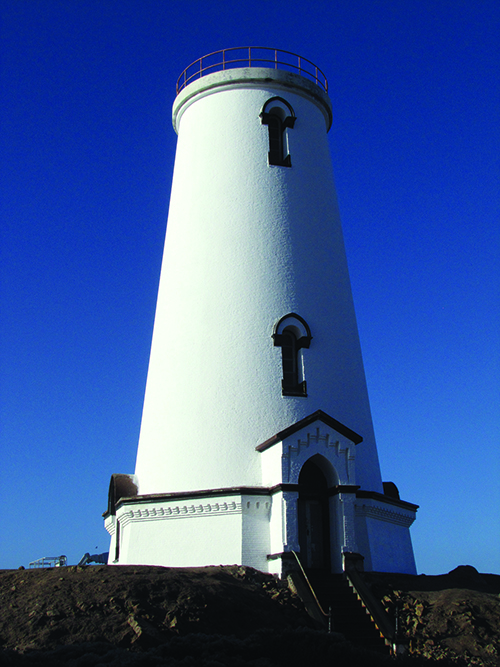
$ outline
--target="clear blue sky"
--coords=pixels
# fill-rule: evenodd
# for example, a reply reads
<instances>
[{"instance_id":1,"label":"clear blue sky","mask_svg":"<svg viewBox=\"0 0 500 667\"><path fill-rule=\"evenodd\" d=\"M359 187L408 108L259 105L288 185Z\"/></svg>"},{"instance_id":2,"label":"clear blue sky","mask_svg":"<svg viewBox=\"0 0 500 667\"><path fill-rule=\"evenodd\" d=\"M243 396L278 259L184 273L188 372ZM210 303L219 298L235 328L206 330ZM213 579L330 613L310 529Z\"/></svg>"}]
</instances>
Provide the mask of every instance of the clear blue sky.
<instances>
[{"instance_id":1,"label":"clear blue sky","mask_svg":"<svg viewBox=\"0 0 500 667\"><path fill-rule=\"evenodd\" d=\"M336 2L175 2L168 0L5 0L1 1L1 71L0 380L0 447L3 461L0 568L19 567L40 556L66 554L72 564L85 552L106 551L109 543L102 521L111 473L134 471L176 139L170 123L177 76L193 59L220 48L253 44L294 51L316 63L327 74L335 116L330 141L383 478L397 483L403 499L421 505L412 533L419 573L437 574L467 563L484 572L500 572L499 395L500 384L499 169L500 141L500 6L496 0L340 0Z\"/></svg>"}]
</instances>

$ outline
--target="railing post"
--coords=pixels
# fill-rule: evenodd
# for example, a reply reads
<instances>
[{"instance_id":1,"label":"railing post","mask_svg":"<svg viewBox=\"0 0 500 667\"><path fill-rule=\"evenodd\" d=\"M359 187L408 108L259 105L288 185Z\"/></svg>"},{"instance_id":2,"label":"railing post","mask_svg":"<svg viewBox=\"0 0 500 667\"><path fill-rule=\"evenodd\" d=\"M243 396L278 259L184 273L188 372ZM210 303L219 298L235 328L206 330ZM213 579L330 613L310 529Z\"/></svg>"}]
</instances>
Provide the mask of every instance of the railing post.
<instances>
[{"instance_id":1,"label":"railing post","mask_svg":"<svg viewBox=\"0 0 500 667\"><path fill-rule=\"evenodd\" d=\"M257 67L260 60L263 63L273 63L273 58L267 58L268 52L274 52L274 69L280 69L281 64L285 70L295 68L299 73L317 84L326 92L328 92L328 82L323 72L313 63L297 54L287 51L283 51L266 47L258 47L265 52L262 58L256 57L255 62ZM203 56L186 68L179 77L176 83L176 90L177 94L182 90L192 81L205 76L205 69L208 72L225 71L226 67L226 51L232 52L243 51L247 50L247 58L230 58L229 63L234 64L243 62L245 67L248 62L248 67L252 67L254 60L252 56L252 48L258 48L249 46L250 47L243 47L224 49L208 54L216 59L219 54L222 54L222 58L218 62L205 68L203 62L207 56ZM297 57L297 66L289 61L288 56ZM281 61L279 56L280 52L284 54L283 58L288 59ZM306 67L302 69L302 62L304 59L306 63ZM191 75L191 68L194 70Z\"/></svg>"}]
</instances>

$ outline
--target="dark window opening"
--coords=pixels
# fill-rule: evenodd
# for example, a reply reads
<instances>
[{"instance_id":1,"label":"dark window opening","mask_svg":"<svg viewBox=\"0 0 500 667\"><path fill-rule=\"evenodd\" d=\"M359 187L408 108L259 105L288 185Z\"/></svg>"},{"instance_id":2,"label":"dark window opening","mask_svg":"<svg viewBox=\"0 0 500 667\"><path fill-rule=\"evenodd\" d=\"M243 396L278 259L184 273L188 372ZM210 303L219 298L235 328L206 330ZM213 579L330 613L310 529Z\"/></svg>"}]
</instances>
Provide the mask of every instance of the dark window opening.
<instances>
[{"instance_id":1,"label":"dark window opening","mask_svg":"<svg viewBox=\"0 0 500 667\"><path fill-rule=\"evenodd\" d=\"M269 165L291 167L291 158L288 152L286 133L286 128L294 128L295 118L293 110L289 104L281 98L277 97L269 100L265 105L260 115L262 123L268 126L269 140L269 146L268 161Z\"/></svg>"},{"instance_id":2,"label":"dark window opening","mask_svg":"<svg viewBox=\"0 0 500 667\"><path fill-rule=\"evenodd\" d=\"M301 350L309 347L311 336L309 328L305 321L299 316L295 314L290 314L281 319L275 327L273 335L274 345L282 348L282 396L296 396L307 397L307 385L304 377Z\"/></svg>"},{"instance_id":3,"label":"dark window opening","mask_svg":"<svg viewBox=\"0 0 500 667\"><path fill-rule=\"evenodd\" d=\"M297 338L291 329L285 329L282 335L282 358L283 376L282 385L284 390L292 390L299 387L297 349Z\"/></svg>"},{"instance_id":4,"label":"dark window opening","mask_svg":"<svg viewBox=\"0 0 500 667\"><path fill-rule=\"evenodd\" d=\"M284 139L281 119L277 116L270 114L268 120L269 144L269 164L287 166L291 166L290 154L284 158L283 139ZM283 164L286 160L287 164Z\"/></svg>"}]
</instances>

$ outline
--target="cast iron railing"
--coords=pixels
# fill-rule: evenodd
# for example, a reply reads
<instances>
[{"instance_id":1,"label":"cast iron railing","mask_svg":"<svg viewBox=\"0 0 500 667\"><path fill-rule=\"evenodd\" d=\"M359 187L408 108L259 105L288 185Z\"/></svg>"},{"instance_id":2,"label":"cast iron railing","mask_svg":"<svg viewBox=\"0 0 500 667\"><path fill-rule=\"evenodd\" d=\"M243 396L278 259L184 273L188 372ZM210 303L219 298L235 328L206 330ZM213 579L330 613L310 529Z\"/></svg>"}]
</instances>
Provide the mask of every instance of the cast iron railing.
<instances>
[{"instance_id":1,"label":"cast iron railing","mask_svg":"<svg viewBox=\"0 0 500 667\"><path fill-rule=\"evenodd\" d=\"M211 73L241 67L266 67L294 72L299 74L314 82L328 93L328 83L326 77L322 71L310 61L294 53L277 49L272 49L265 47L233 47L205 55L189 65L178 78L176 88L177 94L191 82Z\"/></svg>"}]
</instances>

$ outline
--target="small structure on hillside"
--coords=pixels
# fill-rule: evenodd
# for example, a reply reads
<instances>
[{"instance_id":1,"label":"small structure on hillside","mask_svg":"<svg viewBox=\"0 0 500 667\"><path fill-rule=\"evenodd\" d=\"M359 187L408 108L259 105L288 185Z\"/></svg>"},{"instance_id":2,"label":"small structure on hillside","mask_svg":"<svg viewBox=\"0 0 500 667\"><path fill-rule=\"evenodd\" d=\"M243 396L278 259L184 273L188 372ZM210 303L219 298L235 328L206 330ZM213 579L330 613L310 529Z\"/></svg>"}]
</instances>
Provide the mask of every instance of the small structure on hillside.
<instances>
[{"instance_id":1,"label":"small structure on hillside","mask_svg":"<svg viewBox=\"0 0 500 667\"><path fill-rule=\"evenodd\" d=\"M43 568L62 567L67 565L67 557L64 555L56 557L43 557L35 560L29 563L29 568Z\"/></svg>"}]
</instances>

